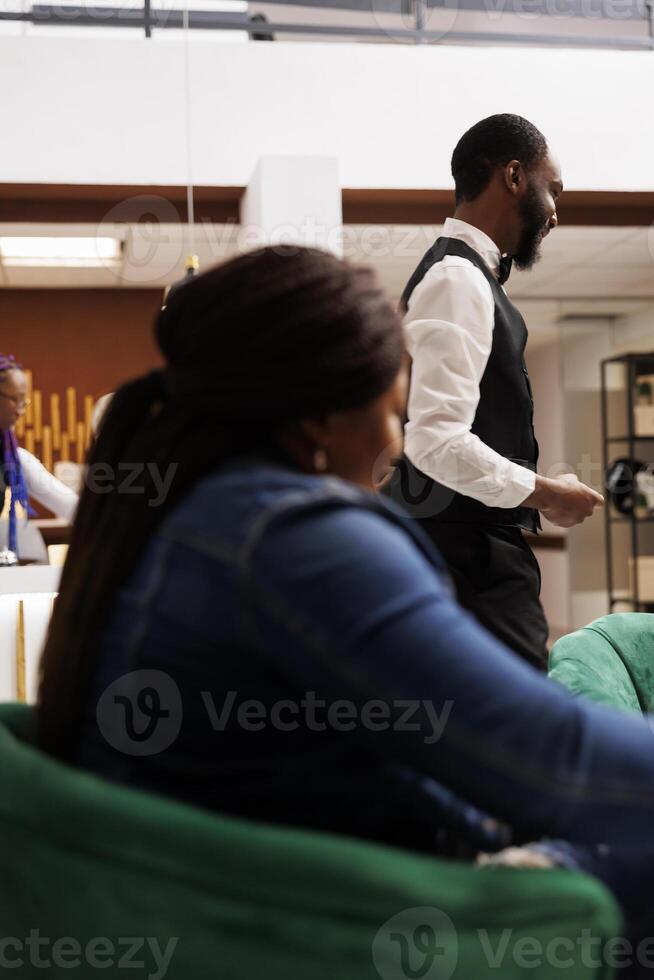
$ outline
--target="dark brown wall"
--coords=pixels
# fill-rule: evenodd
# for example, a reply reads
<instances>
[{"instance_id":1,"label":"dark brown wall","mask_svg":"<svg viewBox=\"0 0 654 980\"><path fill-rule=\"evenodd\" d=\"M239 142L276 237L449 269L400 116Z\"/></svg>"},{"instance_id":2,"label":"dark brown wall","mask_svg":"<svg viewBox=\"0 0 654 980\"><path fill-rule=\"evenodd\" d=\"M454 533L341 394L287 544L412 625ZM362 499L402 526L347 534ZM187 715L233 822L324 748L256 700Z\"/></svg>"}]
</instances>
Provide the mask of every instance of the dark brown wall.
<instances>
[{"instance_id":1,"label":"dark brown wall","mask_svg":"<svg viewBox=\"0 0 654 980\"><path fill-rule=\"evenodd\" d=\"M4 183L0 185L0 222L99 222L104 220L110 210L123 221L140 221L143 216L143 197L153 195L170 203L179 221L186 221L186 188L181 186L76 185L16 184ZM343 222L373 224L440 224L454 209L453 190L435 189L357 189L342 189ZM560 221L565 224L592 225L650 225L654 220L654 192L565 191L558 208ZM238 222L244 187L207 187L195 186L195 221Z\"/></svg>"},{"instance_id":2,"label":"dark brown wall","mask_svg":"<svg viewBox=\"0 0 654 980\"><path fill-rule=\"evenodd\" d=\"M68 385L76 386L79 396L89 394L95 397L112 390L123 381L160 363L152 335L153 319L161 304L162 290L46 289L2 289L0 293L0 351L13 354L33 372L35 387L40 388L46 396L55 391L63 393Z\"/></svg>"}]
</instances>

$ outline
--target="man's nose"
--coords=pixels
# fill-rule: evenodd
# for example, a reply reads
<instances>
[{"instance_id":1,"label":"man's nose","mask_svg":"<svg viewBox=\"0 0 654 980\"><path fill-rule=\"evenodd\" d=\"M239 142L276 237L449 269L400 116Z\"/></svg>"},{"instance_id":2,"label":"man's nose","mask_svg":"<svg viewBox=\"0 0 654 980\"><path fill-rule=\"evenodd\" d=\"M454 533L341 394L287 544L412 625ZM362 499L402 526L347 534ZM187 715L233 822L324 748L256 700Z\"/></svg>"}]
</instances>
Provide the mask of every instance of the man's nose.
<instances>
[{"instance_id":1,"label":"man's nose","mask_svg":"<svg viewBox=\"0 0 654 980\"><path fill-rule=\"evenodd\" d=\"M557 227L558 223L558 216L556 210L551 217L548 223L550 230L552 230Z\"/></svg>"}]
</instances>

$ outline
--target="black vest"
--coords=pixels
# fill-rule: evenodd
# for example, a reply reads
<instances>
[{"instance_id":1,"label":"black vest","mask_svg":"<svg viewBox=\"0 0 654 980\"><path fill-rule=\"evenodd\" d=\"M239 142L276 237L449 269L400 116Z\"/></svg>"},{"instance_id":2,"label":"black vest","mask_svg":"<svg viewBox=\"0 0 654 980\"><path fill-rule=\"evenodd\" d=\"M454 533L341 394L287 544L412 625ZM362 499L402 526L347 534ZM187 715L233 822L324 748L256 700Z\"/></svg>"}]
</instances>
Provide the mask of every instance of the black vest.
<instances>
[{"instance_id":1,"label":"black vest","mask_svg":"<svg viewBox=\"0 0 654 980\"><path fill-rule=\"evenodd\" d=\"M527 331L524 320L479 254L461 240L440 237L426 254L411 278L402 296L401 305L403 312L407 309L410 297L429 269L447 255L455 255L467 259L481 271L490 285L495 303L495 314L492 348L480 385L480 398L471 430L481 441L506 458L535 471L538 458L538 447L533 428L533 403L531 387L524 359ZM436 482L420 471L404 456L398 465L389 488L390 496L417 518L447 522L459 522L522 527L535 532L540 527L539 513L525 506L511 509L488 507L475 499L452 490Z\"/></svg>"}]
</instances>

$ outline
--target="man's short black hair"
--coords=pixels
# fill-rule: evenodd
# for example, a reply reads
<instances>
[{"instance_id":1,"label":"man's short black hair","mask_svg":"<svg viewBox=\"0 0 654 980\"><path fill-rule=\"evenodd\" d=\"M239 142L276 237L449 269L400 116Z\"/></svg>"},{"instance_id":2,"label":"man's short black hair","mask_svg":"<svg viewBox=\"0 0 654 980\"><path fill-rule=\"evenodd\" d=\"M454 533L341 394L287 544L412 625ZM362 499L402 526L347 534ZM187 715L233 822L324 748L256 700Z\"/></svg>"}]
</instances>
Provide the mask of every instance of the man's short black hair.
<instances>
[{"instance_id":1,"label":"man's short black hair","mask_svg":"<svg viewBox=\"0 0 654 980\"><path fill-rule=\"evenodd\" d=\"M451 168L455 183L456 203L475 200L489 183L494 169L516 159L528 170L542 160L547 151L547 141L541 132L531 123L521 116L506 113L493 115L482 120L469 129L460 139L452 155Z\"/></svg>"}]
</instances>

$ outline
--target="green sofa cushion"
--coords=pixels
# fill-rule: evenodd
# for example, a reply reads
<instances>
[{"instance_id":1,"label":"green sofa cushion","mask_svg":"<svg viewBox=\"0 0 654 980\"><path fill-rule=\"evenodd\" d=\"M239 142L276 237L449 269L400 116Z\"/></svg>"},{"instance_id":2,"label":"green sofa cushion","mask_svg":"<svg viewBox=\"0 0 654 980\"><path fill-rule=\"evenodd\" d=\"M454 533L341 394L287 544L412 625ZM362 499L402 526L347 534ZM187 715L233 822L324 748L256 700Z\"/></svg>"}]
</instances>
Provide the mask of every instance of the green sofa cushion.
<instances>
[{"instance_id":1,"label":"green sofa cushion","mask_svg":"<svg viewBox=\"0 0 654 980\"><path fill-rule=\"evenodd\" d=\"M550 654L549 675L576 694L581 694L594 700L627 710L649 712L654 710L654 615L643 613L626 613L608 615L573 633L563 637L554 645Z\"/></svg>"},{"instance_id":2,"label":"green sofa cushion","mask_svg":"<svg viewBox=\"0 0 654 980\"><path fill-rule=\"evenodd\" d=\"M34 712L25 706L0 705L0 770L4 782L0 799L0 936L22 939L32 930L49 939L72 937L88 959L89 943L101 937L111 941L116 957L99 977L162 977L146 944L135 956L146 964L140 969L120 967L118 953L126 956L125 937L146 938L164 952L177 940L165 975L172 980L379 980L405 980L412 976L434 980L477 980L486 976L515 980L527 970L533 978L610 978L611 970L580 954L579 938L585 928L604 941L619 933L620 917L614 900L596 880L564 871L486 871L358 841L230 819L108 782L49 759L29 744L34 728ZM97 970L52 964L46 972L24 959L19 978L93 978ZM432 922L436 952L420 952L429 933L419 927ZM541 966L525 967L525 955L535 963L541 948ZM493 951L501 957L501 966L492 966ZM569 966L553 966L553 956ZM526 953L519 941L529 940Z\"/></svg>"}]
</instances>

